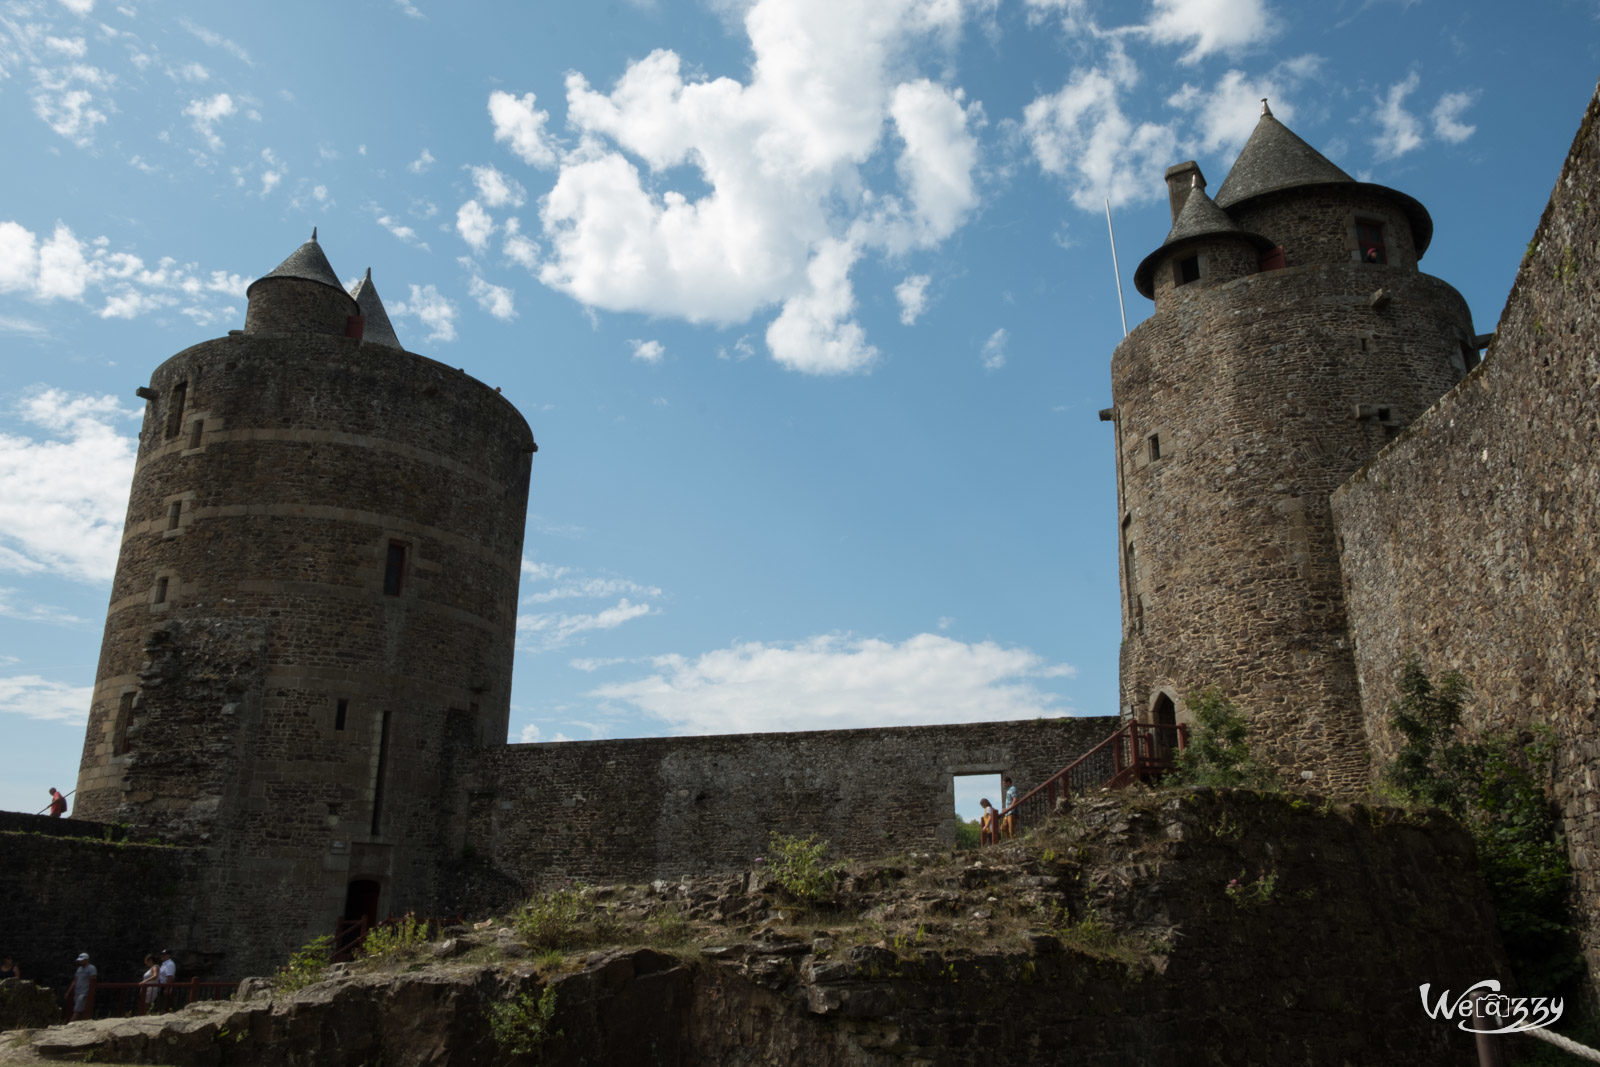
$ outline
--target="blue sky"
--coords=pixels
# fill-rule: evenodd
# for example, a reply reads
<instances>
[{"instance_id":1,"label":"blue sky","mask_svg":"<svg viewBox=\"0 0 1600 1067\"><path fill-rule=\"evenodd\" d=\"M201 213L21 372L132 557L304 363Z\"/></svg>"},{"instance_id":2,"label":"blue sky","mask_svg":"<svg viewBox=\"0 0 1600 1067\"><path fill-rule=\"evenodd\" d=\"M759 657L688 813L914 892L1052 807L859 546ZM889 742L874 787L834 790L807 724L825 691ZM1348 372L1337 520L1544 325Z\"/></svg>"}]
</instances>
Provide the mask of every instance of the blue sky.
<instances>
[{"instance_id":1,"label":"blue sky","mask_svg":"<svg viewBox=\"0 0 1600 1067\"><path fill-rule=\"evenodd\" d=\"M615 0L607 5L361 0L240 5L0 0L0 408L0 808L39 810L49 785L73 786L142 407L133 391L170 354L243 325L243 286L284 259L316 227L334 268L352 282L369 266L403 343L496 385L526 414L539 441L526 542L511 741L816 728L1115 713L1119 623L1115 537L1108 359L1121 334L1104 212L1111 199L1131 327L1150 312L1130 273L1168 230L1163 168L1196 157L1215 191L1268 96L1276 115L1354 176L1410 192L1432 211L1437 236L1422 266L1464 293L1480 330L1491 330L1600 68L1597 0L1508 3L1008 0Z\"/></svg>"}]
</instances>

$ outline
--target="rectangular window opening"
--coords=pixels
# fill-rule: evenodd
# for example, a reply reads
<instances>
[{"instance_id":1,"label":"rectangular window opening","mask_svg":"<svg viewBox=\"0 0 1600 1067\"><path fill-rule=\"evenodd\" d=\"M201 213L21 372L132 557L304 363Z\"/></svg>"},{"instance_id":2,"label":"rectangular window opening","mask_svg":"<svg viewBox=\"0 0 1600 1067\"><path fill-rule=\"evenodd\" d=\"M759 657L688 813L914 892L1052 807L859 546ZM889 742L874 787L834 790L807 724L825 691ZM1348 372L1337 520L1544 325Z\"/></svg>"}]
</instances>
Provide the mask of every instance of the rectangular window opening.
<instances>
[{"instance_id":1,"label":"rectangular window opening","mask_svg":"<svg viewBox=\"0 0 1600 1067\"><path fill-rule=\"evenodd\" d=\"M1381 222L1357 219L1356 223L1357 245L1363 262L1377 264L1387 264L1387 253L1384 241L1384 228Z\"/></svg>"},{"instance_id":2,"label":"rectangular window opening","mask_svg":"<svg viewBox=\"0 0 1600 1067\"><path fill-rule=\"evenodd\" d=\"M390 541L387 551L384 579L384 594L388 596L400 596L403 585L406 557L406 546L399 542Z\"/></svg>"},{"instance_id":3,"label":"rectangular window opening","mask_svg":"<svg viewBox=\"0 0 1600 1067\"><path fill-rule=\"evenodd\" d=\"M181 430L186 398L187 382L180 382L174 386L171 392L165 436L169 439L175 438Z\"/></svg>"},{"instance_id":4,"label":"rectangular window opening","mask_svg":"<svg viewBox=\"0 0 1600 1067\"><path fill-rule=\"evenodd\" d=\"M379 743L372 784L373 803L370 827L370 832L373 837L380 836L385 770L389 740L391 711L385 710L381 714Z\"/></svg>"},{"instance_id":5,"label":"rectangular window opening","mask_svg":"<svg viewBox=\"0 0 1600 1067\"><path fill-rule=\"evenodd\" d=\"M158 604L165 603L167 598L169 578L165 577L159 577L156 581L154 593L153 603Z\"/></svg>"},{"instance_id":6,"label":"rectangular window opening","mask_svg":"<svg viewBox=\"0 0 1600 1067\"><path fill-rule=\"evenodd\" d=\"M200 448L201 444L204 424L204 420L200 419L195 419L191 426L190 433L190 437L188 447L192 449Z\"/></svg>"},{"instance_id":7,"label":"rectangular window opening","mask_svg":"<svg viewBox=\"0 0 1600 1067\"><path fill-rule=\"evenodd\" d=\"M349 700L345 698L337 699L334 723L334 729L337 731L344 731L346 727Z\"/></svg>"},{"instance_id":8,"label":"rectangular window opening","mask_svg":"<svg viewBox=\"0 0 1600 1067\"><path fill-rule=\"evenodd\" d=\"M169 504L167 516L167 530L173 530L179 527L182 505L180 501L175 501Z\"/></svg>"},{"instance_id":9,"label":"rectangular window opening","mask_svg":"<svg viewBox=\"0 0 1600 1067\"><path fill-rule=\"evenodd\" d=\"M1175 262L1175 285L1180 286L1197 281L1201 275L1198 255L1183 258Z\"/></svg>"},{"instance_id":10,"label":"rectangular window opening","mask_svg":"<svg viewBox=\"0 0 1600 1067\"><path fill-rule=\"evenodd\" d=\"M978 846L981 840L983 811L981 801L987 799L998 821L998 813L1003 807L1003 797L1001 789L1001 776L997 771L988 773L953 775L953 783L957 844L958 848L970 848Z\"/></svg>"},{"instance_id":11,"label":"rectangular window opening","mask_svg":"<svg viewBox=\"0 0 1600 1067\"><path fill-rule=\"evenodd\" d=\"M1161 459L1161 448L1159 434L1151 434L1148 440L1149 459L1153 461Z\"/></svg>"},{"instance_id":12,"label":"rectangular window opening","mask_svg":"<svg viewBox=\"0 0 1600 1067\"><path fill-rule=\"evenodd\" d=\"M112 748L112 756L119 756L128 753L127 733L136 691L130 690L121 694L113 727Z\"/></svg>"}]
</instances>

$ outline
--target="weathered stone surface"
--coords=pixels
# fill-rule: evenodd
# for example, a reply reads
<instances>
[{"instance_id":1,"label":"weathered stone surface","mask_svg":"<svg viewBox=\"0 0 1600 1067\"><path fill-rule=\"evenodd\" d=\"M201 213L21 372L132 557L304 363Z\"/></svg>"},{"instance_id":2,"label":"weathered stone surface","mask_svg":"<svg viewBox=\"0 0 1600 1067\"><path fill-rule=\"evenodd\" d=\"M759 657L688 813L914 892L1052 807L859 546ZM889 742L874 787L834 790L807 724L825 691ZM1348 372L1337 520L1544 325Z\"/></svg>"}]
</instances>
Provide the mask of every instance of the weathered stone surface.
<instances>
[{"instance_id":1,"label":"weathered stone surface","mask_svg":"<svg viewBox=\"0 0 1600 1067\"><path fill-rule=\"evenodd\" d=\"M1600 102L1592 100L1527 253L1485 362L1336 493L1333 500L1368 733L1382 763L1395 749L1387 711L1403 659L1414 652L1432 673L1459 669L1476 691L1469 726L1516 733L1537 722L1553 728L1558 744L1554 789L1576 874L1592 974L1600 969L1600 753L1594 738L1600 711L1600 536L1600 468L1594 452L1600 437L1600 349Z\"/></svg>"}]
</instances>

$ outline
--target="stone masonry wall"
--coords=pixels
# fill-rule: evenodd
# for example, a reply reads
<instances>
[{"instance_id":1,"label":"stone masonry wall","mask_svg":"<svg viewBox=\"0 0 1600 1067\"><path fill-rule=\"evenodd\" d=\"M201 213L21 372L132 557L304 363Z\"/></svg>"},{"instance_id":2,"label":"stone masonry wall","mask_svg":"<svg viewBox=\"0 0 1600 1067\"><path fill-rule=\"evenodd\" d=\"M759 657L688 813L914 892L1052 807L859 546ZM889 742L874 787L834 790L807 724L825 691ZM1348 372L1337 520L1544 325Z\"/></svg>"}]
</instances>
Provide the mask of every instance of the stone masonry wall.
<instances>
[{"instance_id":1,"label":"stone masonry wall","mask_svg":"<svg viewBox=\"0 0 1600 1067\"><path fill-rule=\"evenodd\" d=\"M1555 783L1585 916L1600 917L1600 613L1600 478L1595 449L1600 439L1600 283L1600 101L1592 100L1518 275L1485 362L1334 495L1366 723L1381 764L1395 749L1386 719L1400 665L1409 653L1419 655L1430 673L1461 670L1476 692L1470 724L1490 730L1519 730L1536 721L1552 726L1561 741ZM1600 971L1600 924L1585 935L1592 973Z\"/></svg>"},{"instance_id":2,"label":"stone masonry wall","mask_svg":"<svg viewBox=\"0 0 1600 1067\"><path fill-rule=\"evenodd\" d=\"M32 831L14 815L0 832L0 898L6 902L0 952L13 956L25 978L60 991L71 978L78 952L89 951L104 981L136 981L142 972L142 958L148 952L170 947L185 976L201 972L207 959L190 951L187 937L199 905L194 889L201 859L197 850L102 840L116 829L73 819L56 821L37 816L37 823L55 823ZM69 828L76 836L55 836L55 831Z\"/></svg>"},{"instance_id":3,"label":"stone masonry wall","mask_svg":"<svg viewBox=\"0 0 1600 1067\"><path fill-rule=\"evenodd\" d=\"M843 855L858 857L954 845L954 774L1011 773L1021 795L1111 734L1117 719L1097 717L901 728L618 740L510 746L484 752L470 799L468 847L528 889L561 880L632 881L744 870L766 850L770 830L800 835L816 832Z\"/></svg>"}]
</instances>

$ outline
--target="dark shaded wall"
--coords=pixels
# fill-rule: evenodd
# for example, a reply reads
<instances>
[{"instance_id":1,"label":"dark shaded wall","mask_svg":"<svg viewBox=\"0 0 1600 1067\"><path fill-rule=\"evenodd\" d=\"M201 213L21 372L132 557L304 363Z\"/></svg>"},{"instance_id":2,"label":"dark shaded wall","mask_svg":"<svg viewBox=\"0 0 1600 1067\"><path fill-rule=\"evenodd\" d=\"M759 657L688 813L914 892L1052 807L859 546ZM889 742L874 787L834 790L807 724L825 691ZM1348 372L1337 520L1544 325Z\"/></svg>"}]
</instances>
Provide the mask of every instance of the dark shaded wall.
<instances>
[{"instance_id":1,"label":"dark shaded wall","mask_svg":"<svg viewBox=\"0 0 1600 1067\"><path fill-rule=\"evenodd\" d=\"M1395 750L1386 709L1396 695L1395 680L1406 655L1416 653L1432 673L1459 669L1476 690L1471 725L1493 730L1519 730L1536 721L1553 726L1560 743L1555 786L1585 915L1600 916L1600 742L1600 599L1600 467L1594 452L1600 440L1600 283L1600 103L1592 100L1519 273L1485 362L1336 493L1333 499L1368 732L1382 764ZM1600 968L1600 926L1586 933L1591 969Z\"/></svg>"},{"instance_id":2,"label":"dark shaded wall","mask_svg":"<svg viewBox=\"0 0 1600 1067\"><path fill-rule=\"evenodd\" d=\"M467 847L527 888L571 879L585 881L633 881L745 870L766 850L770 831L825 837L839 854L855 857L954 846L953 775L1009 772L1023 794L1116 730L1114 716L900 728L596 741L511 746L484 753L468 803Z\"/></svg>"},{"instance_id":3,"label":"dark shaded wall","mask_svg":"<svg viewBox=\"0 0 1600 1067\"><path fill-rule=\"evenodd\" d=\"M109 825L7 813L0 820L0 900L6 901L0 951L15 958L25 978L59 990L72 977L77 953L88 951L105 981L136 981L142 974L145 953L170 947L186 976L204 969L208 960L188 951L187 936L201 907L196 890L203 863L200 850L110 841L120 830Z\"/></svg>"}]
</instances>

